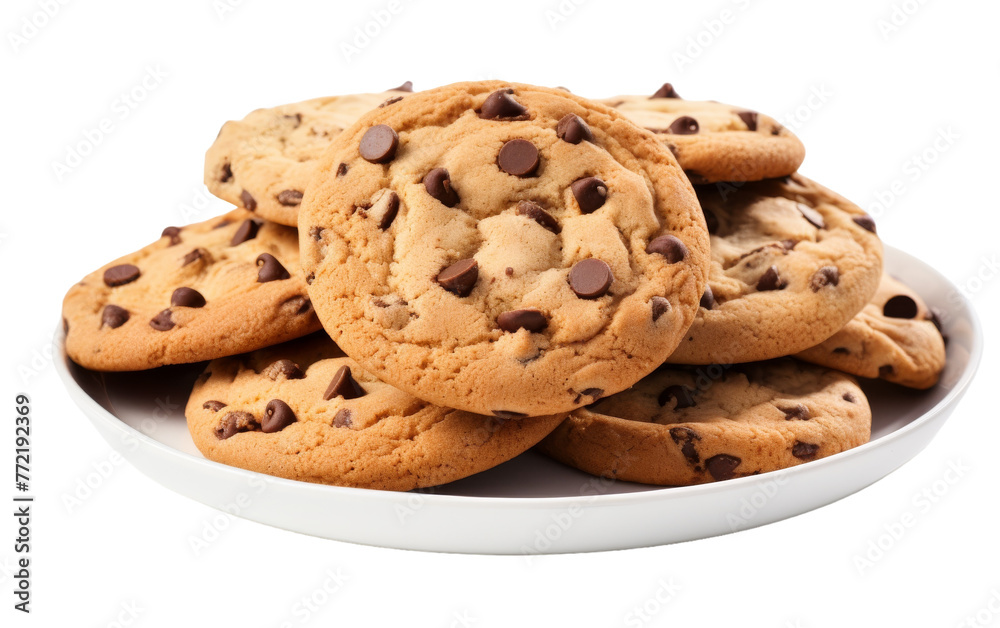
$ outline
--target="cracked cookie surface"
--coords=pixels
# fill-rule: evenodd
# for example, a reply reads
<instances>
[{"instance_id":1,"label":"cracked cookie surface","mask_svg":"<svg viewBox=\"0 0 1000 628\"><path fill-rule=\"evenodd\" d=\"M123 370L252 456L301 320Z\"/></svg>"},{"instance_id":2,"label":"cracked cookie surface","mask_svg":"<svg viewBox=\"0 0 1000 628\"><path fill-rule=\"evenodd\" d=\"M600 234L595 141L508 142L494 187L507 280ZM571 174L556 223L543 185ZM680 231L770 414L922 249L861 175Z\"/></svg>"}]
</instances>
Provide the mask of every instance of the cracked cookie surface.
<instances>
[{"instance_id":1,"label":"cracked cookie surface","mask_svg":"<svg viewBox=\"0 0 1000 628\"><path fill-rule=\"evenodd\" d=\"M186 407L189 430L199 450L210 460L285 478L344 486L393 490L407 490L452 482L495 466L527 450L557 426L564 416L549 416L513 421L431 405L376 379L338 349L322 332L318 334L242 356L212 361L197 382Z\"/></svg>"},{"instance_id":2,"label":"cracked cookie surface","mask_svg":"<svg viewBox=\"0 0 1000 628\"><path fill-rule=\"evenodd\" d=\"M299 268L298 239L296 229L260 220L244 209L236 209L222 216L183 227L168 227L157 242L109 263L69 289L62 306L68 356L86 368L108 371L142 370L170 364L191 363L252 350L295 338L320 329Z\"/></svg>"},{"instance_id":3,"label":"cracked cookie surface","mask_svg":"<svg viewBox=\"0 0 1000 628\"><path fill-rule=\"evenodd\" d=\"M688 485L746 476L789 467L835 454L869 441L872 415L865 395L851 376L829 369L786 359L753 364L658 370L630 389L573 412L539 447L544 453L566 464L595 475L622 480L661 485Z\"/></svg>"},{"instance_id":4,"label":"cracked cookie surface","mask_svg":"<svg viewBox=\"0 0 1000 628\"><path fill-rule=\"evenodd\" d=\"M335 139L303 201L300 218L303 265L320 318L339 346L380 378L427 401L478 413L514 417L565 412L627 387L658 366L676 346L694 316L707 277L708 237L697 199L675 160L651 133L639 129L612 110L558 90L494 81L457 84L412 95L367 115Z\"/></svg>"}]
</instances>

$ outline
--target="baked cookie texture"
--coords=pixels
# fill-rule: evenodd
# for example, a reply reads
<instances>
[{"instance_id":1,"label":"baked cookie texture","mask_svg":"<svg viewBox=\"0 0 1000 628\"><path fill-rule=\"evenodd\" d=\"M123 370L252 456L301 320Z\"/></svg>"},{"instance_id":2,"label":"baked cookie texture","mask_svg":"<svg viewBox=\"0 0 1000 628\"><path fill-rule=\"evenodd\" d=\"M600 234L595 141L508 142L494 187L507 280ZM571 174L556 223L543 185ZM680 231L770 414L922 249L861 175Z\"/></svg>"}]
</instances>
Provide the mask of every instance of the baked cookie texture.
<instances>
[{"instance_id":1,"label":"baked cookie texture","mask_svg":"<svg viewBox=\"0 0 1000 628\"><path fill-rule=\"evenodd\" d=\"M668 82L652 96L634 95L618 96L598 101L617 109L638 125L655 133L674 153L693 183L707 183L725 181L755 181L789 175L795 172L804 160L805 148L795 135L772 118L756 111L712 101L690 101L682 99Z\"/></svg>"},{"instance_id":2,"label":"baked cookie texture","mask_svg":"<svg viewBox=\"0 0 1000 628\"><path fill-rule=\"evenodd\" d=\"M244 352L289 340L321 329L299 268L298 237L295 229L259 220L246 210L236 209L220 217L184 227L167 227L158 241L92 272L69 290L62 304L67 354L85 368L106 371L142 370L169 364L190 363Z\"/></svg>"},{"instance_id":3,"label":"baked cookie texture","mask_svg":"<svg viewBox=\"0 0 1000 628\"><path fill-rule=\"evenodd\" d=\"M575 411L538 447L553 458L587 472L609 478L659 485L688 485L741 477L785 468L838 453L869 441L872 415L866 398L852 376L787 359L773 362L700 368L667 368L655 372L630 389Z\"/></svg>"},{"instance_id":4,"label":"baked cookie texture","mask_svg":"<svg viewBox=\"0 0 1000 628\"><path fill-rule=\"evenodd\" d=\"M820 344L796 355L799 359L837 369L865 378L879 378L912 388L927 389L937 384L946 361L946 346L940 330L940 320L913 289L884 273L875 296L845 327Z\"/></svg>"},{"instance_id":5,"label":"baked cookie texture","mask_svg":"<svg viewBox=\"0 0 1000 628\"><path fill-rule=\"evenodd\" d=\"M722 183L696 187L711 235L712 262L709 283L697 318L669 362L679 364L726 364L759 361L794 354L819 344L841 329L869 302L877 289L882 270L882 247L871 218L850 201L797 173L785 178L742 184Z\"/></svg>"},{"instance_id":6,"label":"baked cookie texture","mask_svg":"<svg viewBox=\"0 0 1000 628\"><path fill-rule=\"evenodd\" d=\"M567 411L623 389L653 370L673 351L693 319L708 276L708 236L697 199L674 158L651 133L636 127L615 111L563 91L497 81L457 84L419 93L367 114L334 140L303 200L300 216L302 263L319 316L338 345L374 375L420 398L443 406L506 417L534 416Z\"/></svg>"},{"instance_id":7,"label":"baked cookie texture","mask_svg":"<svg viewBox=\"0 0 1000 628\"><path fill-rule=\"evenodd\" d=\"M565 415L538 417L514 421L433 406L380 381L347 357L323 333L242 356L214 360L196 383L186 408L189 430L198 448L207 458L222 463L285 478L343 486L402 491L446 483L486 470L527 450L555 428Z\"/></svg>"},{"instance_id":8,"label":"baked cookie texture","mask_svg":"<svg viewBox=\"0 0 1000 628\"><path fill-rule=\"evenodd\" d=\"M324 97L253 111L240 121L226 121L205 157L204 181L210 192L219 198L257 213L260 217L289 226L296 226L299 206L304 192L315 171L317 161L333 138L367 112L388 101L405 96L412 89L408 82L399 88L385 92Z\"/></svg>"}]
</instances>

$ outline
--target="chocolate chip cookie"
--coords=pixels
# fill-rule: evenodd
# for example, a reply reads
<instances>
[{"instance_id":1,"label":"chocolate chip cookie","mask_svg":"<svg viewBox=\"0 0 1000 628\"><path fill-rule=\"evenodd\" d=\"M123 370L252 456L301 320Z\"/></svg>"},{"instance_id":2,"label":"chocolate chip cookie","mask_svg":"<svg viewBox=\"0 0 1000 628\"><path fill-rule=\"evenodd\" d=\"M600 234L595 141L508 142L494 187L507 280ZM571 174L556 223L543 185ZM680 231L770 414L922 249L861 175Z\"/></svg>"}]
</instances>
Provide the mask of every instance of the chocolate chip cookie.
<instances>
[{"instance_id":1,"label":"chocolate chip cookie","mask_svg":"<svg viewBox=\"0 0 1000 628\"><path fill-rule=\"evenodd\" d=\"M564 416L547 416L515 421L434 406L382 382L344 355L324 334L319 334L243 356L212 361L196 384L186 408L189 430L199 450L210 460L285 478L344 486L393 490L407 490L447 483L493 467L530 448L559 424Z\"/></svg>"},{"instance_id":2,"label":"chocolate chip cookie","mask_svg":"<svg viewBox=\"0 0 1000 628\"><path fill-rule=\"evenodd\" d=\"M915 291L887 274L883 274L878 290L872 300L842 329L821 344L795 355L802 360L834 368L862 377L883 379L912 388L925 389L936 385L945 364L946 354L938 316L930 309Z\"/></svg>"},{"instance_id":3,"label":"chocolate chip cookie","mask_svg":"<svg viewBox=\"0 0 1000 628\"><path fill-rule=\"evenodd\" d=\"M573 412L540 446L540 450L562 462L598 476L657 485L688 485L746 476L781 469L824 457L861 445L870 439L871 412L866 398L853 377L836 371L787 359L755 364L659 370L630 389Z\"/></svg>"},{"instance_id":4,"label":"chocolate chip cookie","mask_svg":"<svg viewBox=\"0 0 1000 628\"><path fill-rule=\"evenodd\" d=\"M85 368L107 371L143 370L169 364L196 362L256 349L301 336L320 328L299 269L298 238L294 228L259 220L247 211L239 208L223 216L184 227L167 227L156 242L117 260L92 273L70 289L63 302L67 354Z\"/></svg>"},{"instance_id":5,"label":"chocolate chip cookie","mask_svg":"<svg viewBox=\"0 0 1000 628\"><path fill-rule=\"evenodd\" d=\"M241 120L226 122L215 141L206 153L204 180L211 193L222 199L257 213L260 217L290 226L296 226L298 210L304 191L315 170L317 160L332 139L366 112L382 104L405 96L412 86L407 83L388 92L325 97L254 111Z\"/></svg>"},{"instance_id":6,"label":"chocolate chip cookie","mask_svg":"<svg viewBox=\"0 0 1000 628\"><path fill-rule=\"evenodd\" d=\"M695 315L708 272L708 235L696 197L673 157L653 134L634 126L613 110L559 90L489 81L457 84L419 93L368 114L334 140L305 196L300 215L302 262L319 316L337 343L374 375L418 397L440 405L506 418L565 412L626 388L655 368L674 350Z\"/></svg>"},{"instance_id":7,"label":"chocolate chip cookie","mask_svg":"<svg viewBox=\"0 0 1000 628\"><path fill-rule=\"evenodd\" d=\"M654 132L674 153L693 183L704 183L724 181L754 181L788 175L795 172L804 159L805 150L800 140L791 132L769 116L744 108L711 101L689 101L681 98L668 82L651 96L619 96L599 101L616 108L637 124Z\"/></svg>"},{"instance_id":8,"label":"chocolate chip cookie","mask_svg":"<svg viewBox=\"0 0 1000 628\"><path fill-rule=\"evenodd\" d=\"M669 361L678 364L700 364L752 362L794 354L821 343L847 324L870 300L878 286L882 265L882 245L876 234L874 221L853 203L799 174L784 178L743 184L720 183L696 187L711 234L712 261L709 282L696 320Z\"/></svg>"}]
</instances>

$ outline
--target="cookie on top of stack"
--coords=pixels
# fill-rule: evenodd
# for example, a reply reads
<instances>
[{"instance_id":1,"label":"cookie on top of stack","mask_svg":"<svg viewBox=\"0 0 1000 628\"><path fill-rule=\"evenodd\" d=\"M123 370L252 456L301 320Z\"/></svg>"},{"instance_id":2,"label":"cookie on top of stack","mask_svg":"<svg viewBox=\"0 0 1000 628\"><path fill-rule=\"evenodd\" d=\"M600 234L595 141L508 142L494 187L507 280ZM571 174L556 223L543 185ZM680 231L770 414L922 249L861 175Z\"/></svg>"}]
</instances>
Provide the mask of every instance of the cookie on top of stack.
<instances>
[{"instance_id":1,"label":"cookie on top of stack","mask_svg":"<svg viewBox=\"0 0 1000 628\"><path fill-rule=\"evenodd\" d=\"M68 356L95 370L136 370L211 360L196 382L185 411L198 450L211 460L291 479L363 488L407 490L447 483L493 467L533 447L583 471L612 478L663 485L695 484L766 472L822 458L868 442L871 408L855 376L881 378L918 389L934 386L945 363L939 320L914 291L882 273L882 249L872 219L848 200L795 172L805 156L801 141L771 118L746 108L681 99L669 83L650 96L622 96L594 102L563 90L483 80L412 93L410 83L384 93L328 97L255 111L239 122L227 122L205 156L205 181L212 193L239 206L224 216L186 227L167 227L159 240L92 273L68 292L63 308Z\"/></svg>"}]
</instances>

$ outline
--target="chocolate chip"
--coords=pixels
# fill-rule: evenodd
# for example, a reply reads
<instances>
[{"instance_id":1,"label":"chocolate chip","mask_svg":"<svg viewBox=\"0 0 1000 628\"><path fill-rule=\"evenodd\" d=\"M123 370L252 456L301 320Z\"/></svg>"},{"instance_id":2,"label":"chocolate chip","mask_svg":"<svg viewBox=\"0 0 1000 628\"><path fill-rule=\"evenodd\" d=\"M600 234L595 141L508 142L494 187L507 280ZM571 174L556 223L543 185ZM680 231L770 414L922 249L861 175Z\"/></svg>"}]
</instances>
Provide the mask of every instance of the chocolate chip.
<instances>
[{"instance_id":1,"label":"chocolate chip","mask_svg":"<svg viewBox=\"0 0 1000 628\"><path fill-rule=\"evenodd\" d=\"M700 462L700 457L695 447L694 442L702 439L694 430L686 427L672 427L669 432L671 438L675 444L680 444L682 453L689 464L696 465Z\"/></svg>"},{"instance_id":2,"label":"chocolate chip","mask_svg":"<svg viewBox=\"0 0 1000 628\"><path fill-rule=\"evenodd\" d=\"M569 272L568 279L570 287L577 296L586 299L591 299L600 297L607 293L614 279L610 266L605 262L599 259L589 258L576 263Z\"/></svg>"},{"instance_id":3,"label":"chocolate chip","mask_svg":"<svg viewBox=\"0 0 1000 628\"><path fill-rule=\"evenodd\" d=\"M815 293L825 286L837 286L839 283L839 269L835 266L824 266L817 270L810 279L810 288Z\"/></svg>"},{"instance_id":4,"label":"chocolate chip","mask_svg":"<svg viewBox=\"0 0 1000 628\"><path fill-rule=\"evenodd\" d=\"M797 458L805 460L811 459L815 457L820 446L817 444L806 443L801 441L796 441L793 446L792 451L792 455Z\"/></svg>"},{"instance_id":5,"label":"chocolate chip","mask_svg":"<svg viewBox=\"0 0 1000 628\"><path fill-rule=\"evenodd\" d=\"M754 111L739 111L737 114L747 127L748 131L756 131L758 126L758 113Z\"/></svg>"},{"instance_id":6,"label":"chocolate chip","mask_svg":"<svg viewBox=\"0 0 1000 628\"><path fill-rule=\"evenodd\" d=\"M571 190L575 197L582 213L587 214L594 212L605 204L608 194L608 189L605 183L600 179L596 177L586 177L574 181L571 185Z\"/></svg>"},{"instance_id":7,"label":"chocolate chip","mask_svg":"<svg viewBox=\"0 0 1000 628\"><path fill-rule=\"evenodd\" d=\"M353 412L347 408L341 408L336 413L332 422L332 427L341 428L350 428L353 423Z\"/></svg>"},{"instance_id":8,"label":"chocolate chip","mask_svg":"<svg viewBox=\"0 0 1000 628\"><path fill-rule=\"evenodd\" d=\"M244 208L251 212L255 211L257 207L257 203L255 199L250 192L245 189L241 191L240 198L242 204Z\"/></svg>"},{"instance_id":9,"label":"chocolate chip","mask_svg":"<svg viewBox=\"0 0 1000 628\"><path fill-rule=\"evenodd\" d=\"M200 248L196 248L185 255L182 260L182 266L188 265L200 259L208 259L208 252L205 250Z\"/></svg>"},{"instance_id":10,"label":"chocolate chip","mask_svg":"<svg viewBox=\"0 0 1000 628\"><path fill-rule=\"evenodd\" d=\"M817 210L802 203L796 203L797 208L806 220L814 226L820 229L825 229L826 225L825 220L822 215Z\"/></svg>"},{"instance_id":11,"label":"chocolate chip","mask_svg":"<svg viewBox=\"0 0 1000 628\"><path fill-rule=\"evenodd\" d=\"M849 349L845 347L836 347L831 351L835 354L849 355L850 353Z\"/></svg>"},{"instance_id":12,"label":"chocolate chip","mask_svg":"<svg viewBox=\"0 0 1000 628\"><path fill-rule=\"evenodd\" d=\"M238 411L227 413L216 429L216 436L221 440L227 439L238 433L256 430L259 426L254 416L248 412Z\"/></svg>"},{"instance_id":13,"label":"chocolate chip","mask_svg":"<svg viewBox=\"0 0 1000 628\"><path fill-rule=\"evenodd\" d=\"M718 454L706 460L705 467L713 478L718 481L732 479L735 475L735 470L742 462L740 458L726 454Z\"/></svg>"},{"instance_id":14,"label":"chocolate chip","mask_svg":"<svg viewBox=\"0 0 1000 628\"><path fill-rule=\"evenodd\" d=\"M297 206L301 203L303 196L303 192L292 189L282 190L277 196L277 199L280 204L284 206Z\"/></svg>"},{"instance_id":15,"label":"chocolate chip","mask_svg":"<svg viewBox=\"0 0 1000 628\"><path fill-rule=\"evenodd\" d=\"M548 323L546 318L542 312L535 308L528 308L509 311L500 314L497 319L498 326L504 331L511 332L515 332L522 328L534 333L542 330L546 328Z\"/></svg>"},{"instance_id":16,"label":"chocolate chip","mask_svg":"<svg viewBox=\"0 0 1000 628\"><path fill-rule=\"evenodd\" d=\"M64 316L62 318L62 322L64 334L68 334L70 326L69 323L68 319Z\"/></svg>"},{"instance_id":17,"label":"chocolate chip","mask_svg":"<svg viewBox=\"0 0 1000 628\"><path fill-rule=\"evenodd\" d=\"M850 403L856 403L857 401L855 395L849 392L844 394L842 397L843 399L844 400Z\"/></svg>"},{"instance_id":18,"label":"chocolate chip","mask_svg":"<svg viewBox=\"0 0 1000 628\"><path fill-rule=\"evenodd\" d=\"M297 418L291 408L284 401L277 399L273 399L267 404L261 426L261 430L265 433L271 433L278 432L296 422Z\"/></svg>"},{"instance_id":19,"label":"chocolate chip","mask_svg":"<svg viewBox=\"0 0 1000 628\"><path fill-rule=\"evenodd\" d=\"M511 278L514 274L514 269L511 267L506 267L505 271L505 275Z\"/></svg>"},{"instance_id":20,"label":"chocolate chip","mask_svg":"<svg viewBox=\"0 0 1000 628\"><path fill-rule=\"evenodd\" d=\"M650 300L651 305L652 319L654 323L664 314L670 311L671 307L670 302L664 298L659 296L655 296Z\"/></svg>"},{"instance_id":21,"label":"chocolate chip","mask_svg":"<svg viewBox=\"0 0 1000 628\"><path fill-rule=\"evenodd\" d=\"M705 290L700 300L700 307L709 310L713 309L716 303L712 289L710 286L706 285Z\"/></svg>"},{"instance_id":22,"label":"chocolate chip","mask_svg":"<svg viewBox=\"0 0 1000 628\"><path fill-rule=\"evenodd\" d=\"M232 238L229 246L236 246L252 239L256 237L262 223L252 219L246 219L237 229Z\"/></svg>"},{"instance_id":23,"label":"chocolate chip","mask_svg":"<svg viewBox=\"0 0 1000 628\"><path fill-rule=\"evenodd\" d=\"M161 331L167 331L173 328L175 324L172 320L172 314L170 308L162 310L154 318L150 320L149 325L154 329Z\"/></svg>"},{"instance_id":24,"label":"chocolate chip","mask_svg":"<svg viewBox=\"0 0 1000 628\"><path fill-rule=\"evenodd\" d=\"M105 306L102 312L102 327L106 326L112 329L118 328L130 319L130 313L124 308L111 304Z\"/></svg>"},{"instance_id":25,"label":"chocolate chip","mask_svg":"<svg viewBox=\"0 0 1000 628\"><path fill-rule=\"evenodd\" d=\"M306 314L311 311L312 307L310 299L303 295L297 295L289 298L280 304L279 308L283 310L287 309L300 316Z\"/></svg>"},{"instance_id":26,"label":"chocolate chip","mask_svg":"<svg viewBox=\"0 0 1000 628\"><path fill-rule=\"evenodd\" d=\"M401 85L397 87L392 88L385 91L391 91L412 92L413 90L413 83L410 81L406 81Z\"/></svg>"},{"instance_id":27,"label":"chocolate chip","mask_svg":"<svg viewBox=\"0 0 1000 628\"><path fill-rule=\"evenodd\" d=\"M219 183L225 183L231 180L233 175L230 163L224 163L221 169L221 173L219 177Z\"/></svg>"},{"instance_id":28,"label":"chocolate chip","mask_svg":"<svg viewBox=\"0 0 1000 628\"><path fill-rule=\"evenodd\" d=\"M662 85L650 98L673 98L677 99L681 98L671 83L667 82Z\"/></svg>"},{"instance_id":29,"label":"chocolate chip","mask_svg":"<svg viewBox=\"0 0 1000 628\"><path fill-rule=\"evenodd\" d=\"M290 274L278 260L273 255L266 253L262 253L256 258L255 263L259 268L257 282L262 283L278 280L290 279Z\"/></svg>"},{"instance_id":30,"label":"chocolate chip","mask_svg":"<svg viewBox=\"0 0 1000 628\"><path fill-rule=\"evenodd\" d=\"M704 215L709 234L717 234L719 227L719 222L716 214L709 210L703 208Z\"/></svg>"},{"instance_id":31,"label":"chocolate chip","mask_svg":"<svg viewBox=\"0 0 1000 628\"><path fill-rule=\"evenodd\" d=\"M315 241L321 241L324 230L322 227L316 226L312 226L308 232L310 237Z\"/></svg>"},{"instance_id":32,"label":"chocolate chip","mask_svg":"<svg viewBox=\"0 0 1000 628\"><path fill-rule=\"evenodd\" d=\"M286 114L282 116L284 120L286 120L292 123L293 128L297 128L301 125L302 119L302 113L295 113L293 114Z\"/></svg>"},{"instance_id":33,"label":"chocolate chip","mask_svg":"<svg viewBox=\"0 0 1000 628\"><path fill-rule=\"evenodd\" d=\"M536 203L531 201L520 201L517 206L515 212L518 215L522 215L535 221L544 228L558 235L561 231L561 227L555 218Z\"/></svg>"},{"instance_id":34,"label":"chocolate chip","mask_svg":"<svg viewBox=\"0 0 1000 628\"><path fill-rule=\"evenodd\" d=\"M868 215L864 215L860 216L857 216L852 219L856 224L865 229L873 233L877 233L875 223L872 217Z\"/></svg>"},{"instance_id":35,"label":"chocolate chip","mask_svg":"<svg viewBox=\"0 0 1000 628\"><path fill-rule=\"evenodd\" d=\"M795 406L779 408L785 415L785 420L808 420L811 416L809 409L803 404L796 404Z\"/></svg>"},{"instance_id":36,"label":"chocolate chip","mask_svg":"<svg viewBox=\"0 0 1000 628\"><path fill-rule=\"evenodd\" d=\"M685 386L679 385L671 385L664 389L658 397L658 402L661 407L666 405L670 399L675 399L676 403L674 407L674 411L690 407L694 407L696 403L693 397L693 390Z\"/></svg>"},{"instance_id":37,"label":"chocolate chip","mask_svg":"<svg viewBox=\"0 0 1000 628\"><path fill-rule=\"evenodd\" d=\"M359 149L360 155L366 160L372 163L381 164L387 163L394 159L399 143L398 135L390 126L379 124L368 129L364 134L360 142Z\"/></svg>"},{"instance_id":38,"label":"chocolate chip","mask_svg":"<svg viewBox=\"0 0 1000 628\"><path fill-rule=\"evenodd\" d=\"M161 237L170 237L170 245L168 246L173 246L181 242L180 234L182 229L173 226L169 226L164 229L161 234Z\"/></svg>"},{"instance_id":39,"label":"chocolate chip","mask_svg":"<svg viewBox=\"0 0 1000 628\"><path fill-rule=\"evenodd\" d=\"M516 419L520 419L528 416L524 413L512 411L499 410L495 410L491 412L495 417L506 420Z\"/></svg>"},{"instance_id":40,"label":"chocolate chip","mask_svg":"<svg viewBox=\"0 0 1000 628\"><path fill-rule=\"evenodd\" d=\"M458 204L459 200L457 192L453 189L448 171L443 168L435 168L428 172L424 177L423 181L426 191L433 197L438 200L447 207L453 207Z\"/></svg>"},{"instance_id":41,"label":"chocolate chip","mask_svg":"<svg viewBox=\"0 0 1000 628\"><path fill-rule=\"evenodd\" d=\"M561 139L572 144L578 144L584 141L593 142L594 138L591 129L581 117L575 114L567 114L558 121L556 128L557 136Z\"/></svg>"},{"instance_id":42,"label":"chocolate chip","mask_svg":"<svg viewBox=\"0 0 1000 628\"><path fill-rule=\"evenodd\" d=\"M227 406L227 404L223 402L216 400L209 400L203 403L202 408L213 412L217 412L221 409Z\"/></svg>"},{"instance_id":43,"label":"chocolate chip","mask_svg":"<svg viewBox=\"0 0 1000 628\"><path fill-rule=\"evenodd\" d=\"M104 283L109 287L114 287L124 285L132 282L139 278L140 274L139 268L134 265L128 264L123 264L111 267L106 270L103 276Z\"/></svg>"},{"instance_id":44,"label":"chocolate chip","mask_svg":"<svg viewBox=\"0 0 1000 628\"><path fill-rule=\"evenodd\" d=\"M306 281L307 285L312 285L315 279L315 273L309 273L306 277Z\"/></svg>"},{"instance_id":45,"label":"chocolate chip","mask_svg":"<svg viewBox=\"0 0 1000 628\"><path fill-rule=\"evenodd\" d=\"M338 166L336 173L336 177L340 178L347 174L349 168L346 163L341 162Z\"/></svg>"},{"instance_id":46,"label":"chocolate chip","mask_svg":"<svg viewBox=\"0 0 1000 628\"><path fill-rule=\"evenodd\" d=\"M324 400L330 400L336 397L340 396L347 400L357 398L364 396L366 392L352 376L350 367L345 365L337 371L324 394Z\"/></svg>"},{"instance_id":47,"label":"chocolate chip","mask_svg":"<svg viewBox=\"0 0 1000 628\"><path fill-rule=\"evenodd\" d=\"M283 376L287 379L301 379L306 376L297 363L289 359L280 359L273 362L263 369L261 373L270 379L276 381L279 376Z\"/></svg>"},{"instance_id":48,"label":"chocolate chip","mask_svg":"<svg viewBox=\"0 0 1000 628\"><path fill-rule=\"evenodd\" d=\"M906 319L912 319L916 317L918 313L918 307L916 302L910 297L906 295L896 295L889 299L883 307L883 313L886 317Z\"/></svg>"},{"instance_id":49,"label":"chocolate chip","mask_svg":"<svg viewBox=\"0 0 1000 628\"><path fill-rule=\"evenodd\" d=\"M512 97L513 89L501 89L490 94L485 100L479 112L479 117L483 119L502 120L516 120L527 119L527 109Z\"/></svg>"},{"instance_id":50,"label":"chocolate chip","mask_svg":"<svg viewBox=\"0 0 1000 628\"><path fill-rule=\"evenodd\" d=\"M203 307L206 303L204 296L194 289L186 287L181 287L174 290L171 297L171 305L175 306L197 308Z\"/></svg>"},{"instance_id":51,"label":"chocolate chip","mask_svg":"<svg viewBox=\"0 0 1000 628\"><path fill-rule=\"evenodd\" d=\"M476 260L470 258L458 261L448 266L437 275L436 280L444 289L461 297L468 296L472 291L478 278L478 264Z\"/></svg>"},{"instance_id":52,"label":"chocolate chip","mask_svg":"<svg viewBox=\"0 0 1000 628\"><path fill-rule=\"evenodd\" d=\"M537 149L530 141L522 139L514 139L505 142L498 154L497 163L500 169L509 174L521 177L526 177L534 175L539 165L539 154Z\"/></svg>"},{"instance_id":53,"label":"chocolate chip","mask_svg":"<svg viewBox=\"0 0 1000 628\"><path fill-rule=\"evenodd\" d=\"M646 253L651 254L657 253L663 256L670 263L677 263L686 258L688 254L688 250L685 244L675 236L671 235L664 235L656 238L649 243L646 248Z\"/></svg>"},{"instance_id":54,"label":"chocolate chip","mask_svg":"<svg viewBox=\"0 0 1000 628\"><path fill-rule=\"evenodd\" d=\"M779 278L777 267L772 265L767 270L758 280L755 288L759 291L768 291L784 289L788 284Z\"/></svg>"},{"instance_id":55,"label":"chocolate chip","mask_svg":"<svg viewBox=\"0 0 1000 628\"><path fill-rule=\"evenodd\" d=\"M375 221L381 230L386 230L390 227L398 212L400 205L400 200L398 195L394 191L386 189L380 192L373 200L372 206L365 210L365 216Z\"/></svg>"},{"instance_id":56,"label":"chocolate chip","mask_svg":"<svg viewBox=\"0 0 1000 628\"><path fill-rule=\"evenodd\" d=\"M688 116L680 116L671 123L667 130L668 133L679 135L684 135L697 134L699 131L699 124L695 118Z\"/></svg>"}]
</instances>

